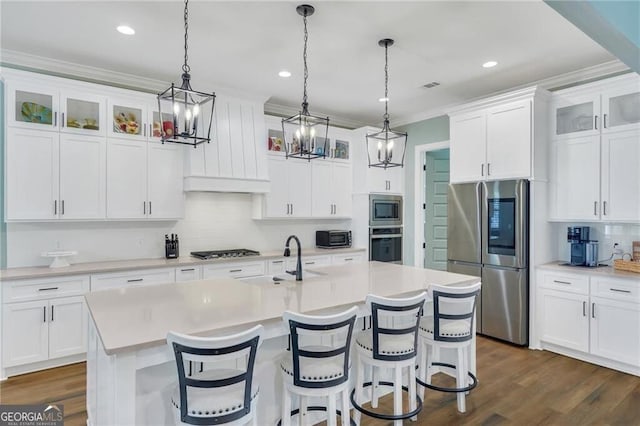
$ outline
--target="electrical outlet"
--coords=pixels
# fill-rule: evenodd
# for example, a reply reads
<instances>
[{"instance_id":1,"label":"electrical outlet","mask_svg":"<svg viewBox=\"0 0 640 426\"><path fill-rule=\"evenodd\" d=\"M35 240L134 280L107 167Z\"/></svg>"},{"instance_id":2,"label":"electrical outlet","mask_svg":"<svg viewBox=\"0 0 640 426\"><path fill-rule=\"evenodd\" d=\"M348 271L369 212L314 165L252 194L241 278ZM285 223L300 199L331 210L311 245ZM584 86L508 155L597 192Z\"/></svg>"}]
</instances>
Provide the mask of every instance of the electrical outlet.
<instances>
[{"instance_id":1,"label":"electrical outlet","mask_svg":"<svg viewBox=\"0 0 640 426\"><path fill-rule=\"evenodd\" d=\"M623 249L619 248L620 244L618 243L614 243L613 248L613 254L618 255L622 255L623 253Z\"/></svg>"}]
</instances>

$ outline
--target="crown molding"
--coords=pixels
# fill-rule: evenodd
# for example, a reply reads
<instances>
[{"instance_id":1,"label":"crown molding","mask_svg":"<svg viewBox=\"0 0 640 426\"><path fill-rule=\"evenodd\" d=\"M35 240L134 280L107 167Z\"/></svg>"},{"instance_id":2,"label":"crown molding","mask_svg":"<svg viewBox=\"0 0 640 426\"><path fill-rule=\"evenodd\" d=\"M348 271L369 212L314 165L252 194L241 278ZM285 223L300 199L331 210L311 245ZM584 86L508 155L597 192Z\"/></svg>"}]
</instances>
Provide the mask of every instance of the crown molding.
<instances>
[{"instance_id":1,"label":"crown molding","mask_svg":"<svg viewBox=\"0 0 640 426\"><path fill-rule=\"evenodd\" d=\"M300 107L295 107L282 105L269 102L265 102L264 109L265 114L281 117L290 117L300 113ZM343 117L339 117L321 113L314 111L314 115L329 117L330 125L333 127L339 127L349 129L356 129L368 125L368 123Z\"/></svg>"},{"instance_id":2,"label":"crown molding","mask_svg":"<svg viewBox=\"0 0 640 426\"><path fill-rule=\"evenodd\" d=\"M516 91L525 90L534 86L551 91L553 91L588 83L605 78L626 73L631 72L630 68L618 59L600 64L532 82L505 90L467 100L463 102L459 102L404 116L395 121L395 126L402 126L448 114L449 111L465 109L466 105L481 102L486 99L494 98L503 95Z\"/></svg>"}]
</instances>

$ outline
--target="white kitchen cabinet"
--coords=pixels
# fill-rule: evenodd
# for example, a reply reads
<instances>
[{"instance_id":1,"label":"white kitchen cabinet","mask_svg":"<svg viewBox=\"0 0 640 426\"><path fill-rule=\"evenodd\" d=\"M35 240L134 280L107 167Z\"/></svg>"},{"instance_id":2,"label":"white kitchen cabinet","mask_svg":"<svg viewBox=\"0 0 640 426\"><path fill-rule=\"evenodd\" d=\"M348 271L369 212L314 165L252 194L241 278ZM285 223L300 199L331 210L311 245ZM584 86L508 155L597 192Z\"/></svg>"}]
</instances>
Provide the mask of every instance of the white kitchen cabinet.
<instances>
[{"instance_id":1,"label":"white kitchen cabinet","mask_svg":"<svg viewBox=\"0 0 640 426\"><path fill-rule=\"evenodd\" d=\"M148 129L147 121L148 117L148 110L147 95L142 94L139 96L109 96L107 104L107 136L115 138L130 140L146 140Z\"/></svg>"},{"instance_id":2,"label":"white kitchen cabinet","mask_svg":"<svg viewBox=\"0 0 640 426\"><path fill-rule=\"evenodd\" d=\"M600 115L600 107L599 94L590 91L585 93L576 92L562 93L555 93L552 95L551 110L551 120L552 138L556 139L563 137L590 136L597 135L599 132L597 119Z\"/></svg>"},{"instance_id":3,"label":"white kitchen cabinet","mask_svg":"<svg viewBox=\"0 0 640 426\"><path fill-rule=\"evenodd\" d=\"M174 268L160 268L156 269L146 269L138 270L96 274L91 275L91 292L119 288L125 288L135 286L142 286L171 283L175 282L176 277Z\"/></svg>"},{"instance_id":4,"label":"white kitchen cabinet","mask_svg":"<svg viewBox=\"0 0 640 426\"><path fill-rule=\"evenodd\" d=\"M601 102L603 118L602 129L603 133L615 131L634 130L640 130L640 82L637 77L627 82L622 83L619 85L613 85L604 89L601 96Z\"/></svg>"},{"instance_id":5,"label":"white kitchen cabinet","mask_svg":"<svg viewBox=\"0 0 640 426\"><path fill-rule=\"evenodd\" d=\"M265 275L266 271L264 261L238 261L240 262L217 263L203 265L203 279L220 278L226 277L237 278Z\"/></svg>"},{"instance_id":6,"label":"white kitchen cabinet","mask_svg":"<svg viewBox=\"0 0 640 426\"><path fill-rule=\"evenodd\" d=\"M61 132L76 134L81 134L91 136L105 136L107 124L106 115L106 96L100 95L95 95L82 90L72 90L62 89L60 96L60 108L61 112L59 128Z\"/></svg>"},{"instance_id":7,"label":"white kitchen cabinet","mask_svg":"<svg viewBox=\"0 0 640 426\"><path fill-rule=\"evenodd\" d=\"M59 127L58 115L59 111L59 91L55 88L45 83L30 82L28 77L27 77L23 79L7 79L6 92L6 125L9 127L15 127L25 129L37 130L58 131Z\"/></svg>"},{"instance_id":8,"label":"white kitchen cabinet","mask_svg":"<svg viewBox=\"0 0 640 426\"><path fill-rule=\"evenodd\" d=\"M312 163L311 178L312 190L312 216L317 217L350 217L352 213L352 203L351 168L349 164L321 160L317 160Z\"/></svg>"},{"instance_id":9,"label":"white kitchen cabinet","mask_svg":"<svg viewBox=\"0 0 640 426\"><path fill-rule=\"evenodd\" d=\"M393 167L385 169L376 167L368 167L367 172L368 192L373 193L402 194L404 190L404 168L400 167Z\"/></svg>"},{"instance_id":10,"label":"white kitchen cabinet","mask_svg":"<svg viewBox=\"0 0 640 426\"><path fill-rule=\"evenodd\" d=\"M338 265L338 264L355 263L366 261L363 253L348 253L346 254L336 254L331 257L331 264Z\"/></svg>"},{"instance_id":11,"label":"white kitchen cabinet","mask_svg":"<svg viewBox=\"0 0 640 426\"><path fill-rule=\"evenodd\" d=\"M202 266L198 265L188 266L179 267L175 268L175 282L193 281L202 279Z\"/></svg>"},{"instance_id":12,"label":"white kitchen cabinet","mask_svg":"<svg viewBox=\"0 0 640 426\"><path fill-rule=\"evenodd\" d=\"M184 195L182 188L183 147L179 145L120 139L109 139L107 145L107 217L117 219L176 219L182 217L184 213Z\"/></svg>"},{"instance_id":13,"label":"white kitchen cabinet","mask_svg":"<svg viewBox=\"0 0 640 426\"><path fill-rule=\"evenodd\" d=\"M546 141L540 131L546 119L548 92L535 87L469 104L450 112L450 174L452 183L486 180L494 180L541 177L546 173L541 153L545 152Z\"/></svg>"},{"instance_id":14,"label":"white kitchen cabinet","mask_svg":"<svg viewBox=\"0 0 640 426\"><path fill-rule=\"evenodd\" d=\"M267 138L265 129L263 101L247 100L217 94L214 111L214 120L211 131L212 142L208 144L204 143L187 151L185 175L185 191L253 192L264 193L269 189L267 162ZM210 110L204 112L208 119Z\"/></svg>"},{"instance_id":15,"label":"white kitchen cabinet","mask_svg":"<svg viewBox=\"0 0 640 426\"><path fill-rule=\"evenodd\" d=\"M586 360L626 371L626 365L636 368L640 366L640 281L636 280L615 278L602 275L571 274L546 271L539 271L540 304L539 314L540 338L543 348L571 355L575 353L562 351L567 349L582 355Z\"/></svg>"},{"instance_id":16,"label":"white kitchen cabinet","mask_svg":"<svg viewBox=\"0 0 640 426\"><path fill-rule=\"evenodd\" d=\"M609 221L635 222L640 221L640 131L632 130L628 131L604 133L602 137L601 154L601 177L602 219Z\"/></svg>"},{"instance_id":17,"label":"white kitchen cabinet","mask_svg":"<svg viewBox=\"0 0 640 426\"><path fill-rule=\"evenodd\" d=\"M285 257L278 259L272 259L267 261L267 273L270 275L275 275L284 274L286 271L286 259Z\"/></svg>"},{"instance_id":18,"label":"white kitchen cabinet","mask_svg":"<svg viewBox=\"0 0 640 426\"><path fill-rule=\"evenodd\" d=\"M308 162L296 159L286 159L280 156L270 156L268 159L270 182L270 192L264 195L264 200L258 200L257 210L261 210L261 218L278 218L311 217L312 205L311 182L311 166Z\"/></svg>"},{"instance_id":19,"label":"white kitchen cabinet","mask_svg":"<svg viewBox=\"0 0 640 426\"><path fill-rule=\"evenodd\" d=\"M10 281L3 283L2 330L2 347L3 353L2 368L21 366L27 364L86 353L86 339L87 317L83 294L89 290L89 276L70 276L53 278Z\"/></svg>"}]
</instances>

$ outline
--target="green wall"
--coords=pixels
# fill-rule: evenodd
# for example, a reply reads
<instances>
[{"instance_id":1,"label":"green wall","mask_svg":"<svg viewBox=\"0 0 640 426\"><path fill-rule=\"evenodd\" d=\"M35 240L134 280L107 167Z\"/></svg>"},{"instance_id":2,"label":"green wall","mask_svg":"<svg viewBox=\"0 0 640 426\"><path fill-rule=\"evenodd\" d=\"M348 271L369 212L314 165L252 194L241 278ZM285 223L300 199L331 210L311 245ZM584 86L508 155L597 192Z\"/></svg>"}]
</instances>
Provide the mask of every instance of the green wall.
<instances>
[{"instance_id":1,"label":"green wall","mask_svg":"<svg viewBox=\"0 0 640 426\"><path fill-rule=\"evenodd\" d=\"M5 177L4 166L4 142L5 128L4 115L4 83L0 80L0 268L6 268L6 224L4 218L4 181Z\"/></svg>"},{"instance_id":2,"label":"green wall","mask_svg":"<svg viewBox=\"0 0 640 426\"><path fill-rule=\"evenodd\" d=\"M445 115L409 124L398 128L400 130L407 132L408 136L405 158L405 190L404 205L405 211L404 234L405 236L403 245L404 253L404 262L412 265L414 260L415 232L414 216L415 208L422 208L422 206L417 206L414 195L414 188L415 172L414 168L415 156L415 147L423 144L447 141L449 140L449 117ZM421 235L417 238L423 238Z\"/></svg>"}]
</instances>

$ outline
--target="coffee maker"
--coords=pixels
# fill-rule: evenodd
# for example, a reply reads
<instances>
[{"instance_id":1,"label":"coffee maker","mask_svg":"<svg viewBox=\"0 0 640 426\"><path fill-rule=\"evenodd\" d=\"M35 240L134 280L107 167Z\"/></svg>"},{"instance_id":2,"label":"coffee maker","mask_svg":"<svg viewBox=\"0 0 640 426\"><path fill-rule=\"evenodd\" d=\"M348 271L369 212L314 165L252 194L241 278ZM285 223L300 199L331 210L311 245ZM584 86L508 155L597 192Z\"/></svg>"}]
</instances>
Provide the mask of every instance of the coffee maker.
<instances>
[{"instance_id":1,"label":"coffee maker","mask_svg":"<svg viewBox=\"0 0 640 426\"><path fill-rule=\"evenodd\" d=\"M590 229L588 226L578 226L574 227L568 227L567 236L567 240L571 245L570 256L570 260L569 264L573 266L583 266L596 267L598 262L598 241L589 239Z\"/></svg>"}]
</instances>

